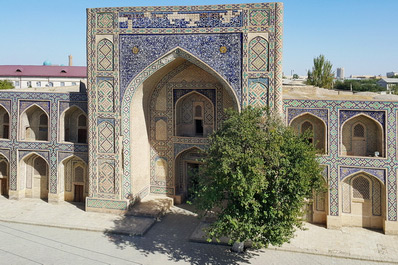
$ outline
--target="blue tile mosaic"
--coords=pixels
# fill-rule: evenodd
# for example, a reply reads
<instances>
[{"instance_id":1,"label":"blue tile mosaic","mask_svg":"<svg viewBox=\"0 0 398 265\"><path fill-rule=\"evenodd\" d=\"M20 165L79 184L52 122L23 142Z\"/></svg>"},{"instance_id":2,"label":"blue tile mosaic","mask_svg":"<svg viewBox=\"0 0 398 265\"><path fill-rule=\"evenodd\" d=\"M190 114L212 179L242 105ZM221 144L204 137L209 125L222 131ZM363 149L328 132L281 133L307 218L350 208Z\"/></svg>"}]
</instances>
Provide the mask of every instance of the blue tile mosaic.
<instances>
[{"instance_id":1,"label":"blue tile mosaic","mask_svg":"<svg viewBox=\"0 0 398 265\"><path fill-rule=\"evenodd\" d=\"M119 27L123 29L132 28L194 28L217 27L242 27L242 10L214 10L212 11L187 11L169 12L165 11L161 12L123 12L119 13Z\"/></svg>"},{"instance_id":2,"label":"blue tile mosaic","mask_svg":"<svg viewBox=\"0 0 398 265\"><path fill-rule=\"evenodd\" d=\"M241 57L242 47L242 37L240 33L229 34L196 34L174 35L120 35L120 66L121 86L120 97L123 98L124 92L131 81L135 76L156 60L161 58L175 48L179 47L188 51L194 56L206 63L225 79L232 87L238 96L239 100L241 99L241 85L242 61ZM220 53L220 46L226 46L228 50L226 53ZM133 47L137 47L140 51L136 54L132 52Z\"/></svg>"}]
</instances>

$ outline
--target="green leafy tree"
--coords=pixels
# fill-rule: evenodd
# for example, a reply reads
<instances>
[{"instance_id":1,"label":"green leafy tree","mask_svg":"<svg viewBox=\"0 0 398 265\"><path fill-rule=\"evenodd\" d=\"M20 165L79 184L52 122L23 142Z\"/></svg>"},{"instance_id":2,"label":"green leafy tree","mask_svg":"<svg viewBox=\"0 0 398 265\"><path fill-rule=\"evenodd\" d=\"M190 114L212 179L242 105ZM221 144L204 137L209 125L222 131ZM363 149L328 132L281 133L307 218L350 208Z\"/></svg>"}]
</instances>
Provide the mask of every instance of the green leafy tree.
<instances>
[{"instance_id":1,"label":"green leafy tree","mask_svg":"<svg viewBox=\"0 0 398 265\"><path fill-rule=\"evenodd\" d=\"M377 84L378 80L376 79L367 79L365 80L351 80L337 81L334 86L335 89L346 90L351 90L355 92L361 92L368 91L375 92L384 91L387 89Z\"/></svg>"},{"instance_id":2,"label":"green leafy tree","mask_svg":"<svg viewBox=\"0 0 398 265\"><path fill-rule=\"evenodd\" d=\"M291 128L287 127L277 118L269 114L263 115L263 110L249 107L240 113L231 110L227 111L228 119L223 122L222 127L210 137L210 145L199 176L193 203L202 216L210 215L217 218L211 225L207 233L208 239L226 236L230 238L230 243L251 241L254 247L269 246L267 244L280 245L292 238L296 228L302 226L301 217L305 199L311 197L313 190L321 189L322 177L322 170L316 158L316 151L313 145L308 143L308 135L297 135Z\"/></svg>"},{"instance_id":3,"label":"green leafy tree","mask_svg":"<svg viewBox=\"0 0 398 265\"><path fill-rule=\"evenodd\" d=\"M13 83L11 81L7 80L0 80L0 89L10 89L14 88Z\"/></svg>"},{"instance_id":4,"label":"green leafy tree","mask_svg":"<svg viewBox=\"0 0 398 265\"><path fill-rule=\"evenodd\" d=\"M326 88L332 88L333 86L334 72L332 72L332 65L330 61L326 60L324 55L319 55L318 57L314 58L314 65L312 69L312 71L308 71L308 73L307 84L312 85L319 87Z\"/></svg>"},{"instance_id":5,"label":"green leafy tree","mask_svg":"<svg viewBox=\"0 0 398 265\"><path fill-rule=\"evenodd\" d=\"M298 74L293 74L293 79L299 79L299 78Z\"/></svg>"}]
</instances>

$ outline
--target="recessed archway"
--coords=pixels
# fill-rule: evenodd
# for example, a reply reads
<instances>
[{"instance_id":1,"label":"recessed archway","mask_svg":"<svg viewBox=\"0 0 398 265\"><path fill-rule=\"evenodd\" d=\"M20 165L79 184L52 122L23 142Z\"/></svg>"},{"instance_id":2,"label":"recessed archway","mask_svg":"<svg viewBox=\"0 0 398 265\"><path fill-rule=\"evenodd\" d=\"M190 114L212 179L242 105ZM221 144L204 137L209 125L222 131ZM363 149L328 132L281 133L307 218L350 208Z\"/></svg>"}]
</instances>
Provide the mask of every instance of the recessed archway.
<instances>
[{"instance_id":1,"label":"recessed archway","mask_svg":"<svg viewBox=\"0 0 398 265\"><path fill-rule=\"evenodd\" d=\"M215 118L214 111L214 107L212 103L208 98L201 94L194 91L189 93L178 99L175 105L175 136L192 137L206 137L212 133L214 129Z\"/></svg>"},{"instance_id":2,"label":"recessed archway","mask_svg":"<svg viewBox=\"0 0 398 265\"><path fill-rule=\"evenodd\" d=\"M23 158L20 162L19 173L22 176L20 184L24 186L20 187L25 190L25 197L38 198L45 200L48 200L49 184L49 169L47 161L39 155L35 153L31 153Z\"/></svg>"},{"instance_id":3,"label":"recessed archway","mask_svg":"<svg viewBox=\"0 0 398 265\"><path fill-rule=\"evenodd\" d=\"M48 141L48 136L49 118L46 112L40 107L36 105L32 105L21 114L20 119L20 127L19 125L20 130L19 135L21 140L32 141Z\"/></svg>"},{"instance_id":4,"label":"recessed archway","mask_svg":"<svg viewBox=\"0 0 398 265\"><path fill-rule=\"evenodd\" d=\"M350 226L354 226L383 229L383 221L385 217L385 185L377 178L369 174L363 172L359 172L346 177L341 182L341 197L342 225Z\"/></svg>"},{"instance_id":5,"label":"recessed archway","mask_svg":"<svg viewBox=\"0 0 398 265\"><path fill-rule=\"evenodd\" d=\"M154 62L130 82L124 94L122 102L122 119L123 151L124 161L123 165L124 183L121 183L122 191L122 196L126 197L131 195L135 196L152 185L156 186L155 190L163 191L169 195L175 195L172 179L174 164L174 158L168 159L166 182L155 180L153 168L158 157L174 157L171 149L165 150L164 146L170 146L178 142L175 135L175 105L179 99L192 92L204 95L213 105L213 109L215 117L212 126L214 128L205 133L206 127L204 123L203 134L208 135L217 125L223 115L223 106L231 107L240 110L240 105L235 92L230 85L221 76L200 60L180 48L176 48Z\"/></svg>"},{"instance_id":6,"label":"recessed archway","mask_svg":"<svg viewBox=\"0 0 398 265\"><path fill-rule=\"evenodd\" d=\"M63 112L60 118L60 135L61 141L76 143L87 143L87 116L80 108L76 106L72 106Z\"/></svg>"},{"instance_id":7,"label":"recessed archway","mask_svg":"<svg viewBox=\"0 0 398 265\"><path fill-rule=\"evenodd\" d=\"M363 114L360 114L349 119L343 123L341 131L341 143L340 154L347 156L362 156L381 157L385 157L384 136L384 132L383 128L379 122L368 116Z\"/></svg>"},{"instance_id":8,"label":"recessed archway","mask_svg":"<svg viewBox=\"0 0 398 265\"><path fill-rule=\"evenodd\" d=\"M309 138L309 142L313 143L316 148L323 154L327 154L327 145L326 124L319 118L309 113L305 113L295 118L290 122L290 126L298 133L303 133L308 131L313 136Z\"/></svg>"},{"instance_id":9,"label":"recessed archway","mask_svg":"<svg viewBox=\"0 0 398 265\"><path fill-rule=\"evenodd\" d=\"M0 155L0 196L8 197L9 193L9 163L7 159L4 156Z\"/></svg>"},{"instance_id":10,"label":"recessed archway","mask_svg":"<svg viewBox=\"0 0 398 265\"><path fill-rule=\"evenodd\" d=\"M59 172L59 177L61 185L63 185L64 197L64 201L75 202L84 202L86 197L88 196L88 168L86 163L80 158L76 156L72 156L65 159L60 163Z\"/></svg>"},{"instance_id":11,"label":"recessed archway","mask_svg":"<svg viewBox=\"0 0 398 265\"><path fill-rule=\"evenodd\" d=\"M10 137L10 116L7 110L1 105L0 106L0 139L9 139Z\"/></svg>"}]
</instances>

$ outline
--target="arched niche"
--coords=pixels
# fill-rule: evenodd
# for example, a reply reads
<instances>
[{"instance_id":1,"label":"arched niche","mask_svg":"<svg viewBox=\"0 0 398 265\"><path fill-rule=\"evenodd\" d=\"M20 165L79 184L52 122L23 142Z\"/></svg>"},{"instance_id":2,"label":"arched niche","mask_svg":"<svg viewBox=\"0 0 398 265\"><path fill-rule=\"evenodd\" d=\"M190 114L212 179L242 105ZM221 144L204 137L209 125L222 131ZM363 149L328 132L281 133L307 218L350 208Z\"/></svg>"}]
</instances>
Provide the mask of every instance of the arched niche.
<instances>
[{"instance_id":1,"label":"arched niche","mask_svg":"<svg viewBox=\"0 0 398 265\"><path fill-rule=\"evenodd\" d=\"M9 193L9 163L7 159L4 156L0 155L0 196L8 197Z\"/></svg>"},{"instance_id":2,"label":"arched niche","mask_svg":"<svg viewBox=\"0 0 398 265\"><path fill-rule=\"evenodd\" d=\"M360 114L349 119L343 123L341 131L340 150L340 155L351 156L362 156L381 157L385 157L384 137L384 133L383 128L379 122L368 116L363 114Z\"/></svg>"},{"instance_id":3,"label":"arched niche","mask_svg":"<svg viewBox=\"0 0 398 265\"><path fill-rule=\"evenodd\" d=\"M385 204L386 198L385 185L376 177L363 172L358 172L343 179L340 186L341 194L341 202L342 222L343 226L355 226L373 228L383 228L383 221L386 215L386 208Z\"/></svg>"},{"instance_id":4,"label":"arched niche","mask_svg":"<svg viewBox=\"0 0 398 265\"><path fill-rule=\"evenodd\" d=\"M194 91L204 90L203 94L212 90L229 96L222 98L217 95L213 98L219 99L220 104L215 106L215 112L219 113L223 112L223 102L228 102L228 106L240 110L240 105L236 93L225 79L200 60L182 49L176 48L155 61L133 79L129 84L123 96L121 109L122 113L121 131L123 136L123 164L122 197L135 196L152 185L158 185L155 180L154 172L151 168L157 156L166 157L174 157L171 149L164 150L164 146L172 146L176 139L174 130L175 118L174 107L177 100L173 93L187 94ZM173 183L168 183L159 190L164 190L171 195ZM169 159L167 162L170 175L174 166L174 159ZM177 89L186 90L187 93L180 91L176 92ZM221 114L217 119L223 116Z\"/></svg>"},{"instance_id":5,"label":"arched niche","mask_svg":"<svg viewBox=\"0 0 398 265\"><path fill-rule=\"evenodd\" d=\"M215 118L214 107L211 101L206 97L196 92L191 92L178 100L175 106L175 131L176 136L191 137L206 137L212 133L214 129L214 120Z\"/></svg>"},{"instance_id":6,"label":"arched niche","mask_svg":"<svg viewBox=\"0 0 398 265\"><path fill-rule=\"evenodd\" d=\"M7 110L1 105L0 106L0 139L10 139L10 116Z\"/></svg>"},{"instance_id":7,"label":"arched niche","mask_svg":"<svg viewBox=\"0 0 398 265\"><path fill-rule=\"evenodd\" d=\"M304 114L299 116L295 118L291 121L290 126L298 133L303 133L307 131L311 133L312 137L309 138L309 142L313 143L316 148L323 154L327 154L327 145L326 124L319 118L309 113Z\"/></svg>"},{"instance_id":8,"label":"arched niche","mask_svg":"<svg viewBox=\"0 0 398 265\"><path fill-rule=\"evenodd\" d=\"M73 156L66 158L60 163L59 168L59 183L63 186L64 198L65 201L76 202L84 202L89 193L88 172L88 168L86 163L80 158L76 156Z\"/></svg>"},{"instance_id":9,"label":"arched niche","mask_svg":"<svg viewBox=\"0 0 398 265\"><path fill-rule=\"evenodd\" d=\"M76 106L72 106L63 112L60 118L60 140L64 142L81 143L87 143L87 125L88 123L87 116L81 109Z\"/></svg>"},{"instance_id":10,"label":"arched niche","mask_svg":"<svg viewBox=\"0 0 398 265\"><path fill-rule=\"evenodd\" d=\"M36 105L32 105L32 106L28 108L21 114L20 119L20 131L19 135L21 140L30 141L48 141L49 118L47 114L43 109Z\"/></svg>"},{"instance_id":11,"label":"arched niche","mask_svg":"<svg viewBox=\"0 0 398 265\"><path fill-rule=\"evenodd\" d=\"M20 184L25 191L25 197L38 198L45 200L48 200L49 184L49 169L47 161L42 157L35 153L33 153L26 156L20 161L19 172L21 179L20 178L21 183Z\"/></svg>"}]
</instances>

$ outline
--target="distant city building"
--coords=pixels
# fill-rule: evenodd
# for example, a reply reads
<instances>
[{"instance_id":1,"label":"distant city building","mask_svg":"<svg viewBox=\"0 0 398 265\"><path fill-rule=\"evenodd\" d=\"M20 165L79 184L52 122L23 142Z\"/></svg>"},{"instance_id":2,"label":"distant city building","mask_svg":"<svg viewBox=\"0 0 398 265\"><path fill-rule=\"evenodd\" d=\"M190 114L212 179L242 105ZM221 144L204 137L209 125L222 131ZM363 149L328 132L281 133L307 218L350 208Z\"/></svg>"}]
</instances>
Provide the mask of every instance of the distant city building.
<instances>
[{"instance_id":1,"label":"distant city building","mask_svg":"<svg viewBox=\"0 0 398 265\"><path fill-rule=\"evenodd\" d=\"M51 66L51 62L45 61L42 66L38 65L34 66L30 65L0 65L0 80L8 80L12 82L15 88L19 89L47 87L58 87L79 85L80 82L86 82L87 78L87 67L83 66Z\"/></svg>"},{"instance_id":2,"label":"distant city building","mask_svg":"<svg viewBox=\"0 0 398 265\"><path fill-rule=\"evenodd\" d=\"M344 78L344 68L340 67L342 68L337 68L336 78L340 80L343 80Z\"/></svg>"},{"instance_id":3,"label":"distant city building","mask_svg":"<svg viewBox=\"0 0 398 265\"><path fill-rule=\"evenodd\" d=\"M387 78L391 78L396 77L398 76L398 72L387 72L386 74Z\"/></svg>"},{"instance_id":4,"label":"distant city building","mask_svg":"<svg viewBox=\"0 0 398 265\"><path fill-rule=\"evenodd\" d=\"M371 75L351 75L350 78L353 79L377 79L381 78L381 76Z\"/></svg>"},{"instance_id":5,"label":"distant city building","mask_svg":"<svg viewBox=\"0 0 398 265\"><path fill-rule=\"evenodd\" d=\"M377 83L379 85L386 88L387 91L391 90L391 87L394 85L398 85L398 78L384 78L380 79Z\"/></svg>"}]
</instances>

